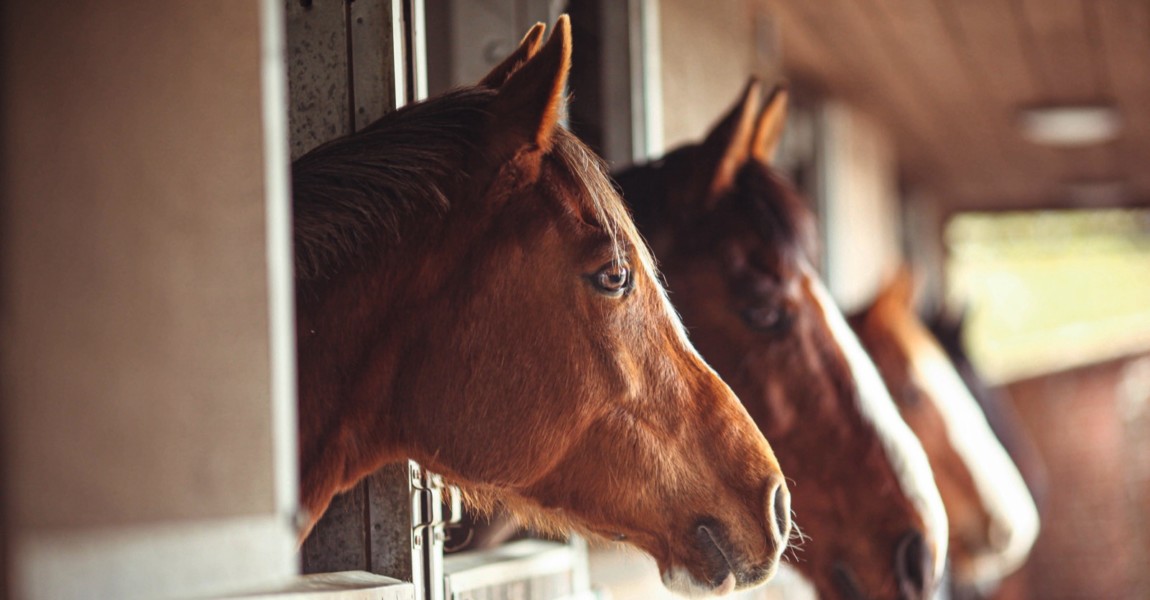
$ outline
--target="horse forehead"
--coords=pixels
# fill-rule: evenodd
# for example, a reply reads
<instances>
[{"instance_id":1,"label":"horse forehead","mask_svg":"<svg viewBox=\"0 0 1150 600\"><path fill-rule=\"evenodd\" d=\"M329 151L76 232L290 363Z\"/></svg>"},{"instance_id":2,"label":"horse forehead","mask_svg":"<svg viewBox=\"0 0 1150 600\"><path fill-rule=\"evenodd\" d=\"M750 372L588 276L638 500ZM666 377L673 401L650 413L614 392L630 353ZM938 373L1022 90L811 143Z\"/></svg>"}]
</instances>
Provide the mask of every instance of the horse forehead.
<instances>
[{"instance_id":1,"label":"horse forehead","mask_svg":"<svg viewBox=\"0 0 1150 600\"><path fill-rule=\"evenodd\" d=\"M953 365L940 344L912 312L900 310L896 315L893 311L886 311L884 329L887 333L887 342L899 350L907 367L921 384L950 391L965 391L965 386Z\"/></svg>"},{"instance_id":2,"label":"horse forehead","mask_svg":"<svg viewBox=\"0 0 1150 600\"><path fill-rule=\"evenodd\" d=\"M913 377L914 358L922 355L922 351L929 351L928 346L913 330L913 322L903 312L884 305L876 305L862 312L854 330L875 362L882 365L884 375L891 375L891 368L898 368L900 376Z\"/></svg>"}]
</instances>

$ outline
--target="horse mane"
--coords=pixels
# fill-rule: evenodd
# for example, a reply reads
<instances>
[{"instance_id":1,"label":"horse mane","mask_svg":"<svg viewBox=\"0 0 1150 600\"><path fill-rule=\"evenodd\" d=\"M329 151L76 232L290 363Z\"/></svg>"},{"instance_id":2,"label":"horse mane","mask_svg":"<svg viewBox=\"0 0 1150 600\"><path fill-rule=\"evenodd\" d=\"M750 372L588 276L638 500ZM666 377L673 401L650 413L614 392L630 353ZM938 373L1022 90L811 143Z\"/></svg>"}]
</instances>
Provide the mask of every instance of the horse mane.
<instances>
[{"instance_id":1,"label":"horse mane","mask_svg":"<svg viewBox=\"0 0 1150 600\"><path fill-rule=\"evenodd\" d=\"M296 160L292 166L295 266L297 280L312 280L331 276L382 247L398 245L410 232L412 222L421 218L442 218L451 208L451 193L467 176L463 168L469 153L478 151L478 135L489 114L487 108L497 91L478 86L459 89L394 111L360 131L323 144ZM591 218L619 245L620 226L626 227L629 221L623 203L609 200L616 196L601 160L562 127L556 129L549 157L559 162L561 170L586 176L565 178L586 199Z\"/></svg>"},{"instance_id":2,"label":"horse mane","mask_svg":"<svg viewBox=\"0 0 1150 600\"><path fill-rule=\"evenodd\" d=\"M458 179L464 152L474 147L475 126L486 116L485 108L496 92L485 88L475 87L457 90L424 102L409 105L387 115L360 131L325 143L293 162L292 169L296 279L315 279L334 273L381 244L397 244L404 238L405 225L420 215L444 215L450 207L446 185Z\"/></svg>"},{"instance_id":3,"label":"horse mane","mask_svg":"<svg viewBox=\"0 0 1150 600\"><path fill-rule=\"evenodd\" d=\"M559 164L559 172L564 173L567 185L573 186L577 196L586 200L585 214L580 215L602 230L612 242L614 259L620 262L625 255L626 238L637 240L642 239L634 224L628 207L621 197L618 187L610 176L606 162L569 131L559 126L555 133L549 157ZM646 247L640 244L636 251L647 253Z\"/></svg>"},{"instance_id":4,"label":"horse mane","mask_svg":"<svg viewBox=\"0 0 1150 600\"><path fill-rule=\"evenodd\" d=\"M816 225L813 216L800 195L787 180L766 165L750 160L737 177L738 196L749 203L756 220L756 229L767 239L775 241L784 254L804 257L813 265L818 264L819 245Z\"/></svg>"}]
</instances>

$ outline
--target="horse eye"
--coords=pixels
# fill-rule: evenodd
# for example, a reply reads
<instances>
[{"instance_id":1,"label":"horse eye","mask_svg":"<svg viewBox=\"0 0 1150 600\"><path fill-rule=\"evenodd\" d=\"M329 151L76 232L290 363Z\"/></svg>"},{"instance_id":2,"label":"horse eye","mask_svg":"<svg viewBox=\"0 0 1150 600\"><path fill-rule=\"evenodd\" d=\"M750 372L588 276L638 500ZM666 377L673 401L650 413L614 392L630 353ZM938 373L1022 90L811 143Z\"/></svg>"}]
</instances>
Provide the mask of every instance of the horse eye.
<instances>
[{"instance_id":1,"label":"horse eye","mask_svg":"<svg viewBox=\"0 0 1150 600\"><path fill-rule=\"evenodd\" d=\"M742 310L742 318L749 327L755 330L773 333L781 331L791 323L782 305L774 305L770 306L753 306Z\"/></svg>"},{"instance_id":2,"label":"horse eye","mask_svg":"<svg viewBox=\"0 0 1150 600\"><path fill-rule=\"evenodd\" d=\"M903 387L903 391L901 399L904 406L913 407L919 404L922 399L922 393L918 386L913 382L907 382Z\"/></svg>"},{"instance_id":3,"label":"horse eye","mask_svg":"<svg viewBox=\"0 0 1150 600\"><path fill-rule=\"evenodd\" d=\"M608 296L617 297L622 295L632 287L632 280L630 271L624 266L612 263L599 270L592 278L593 283L600 292Z\"/></svg>"}]
</instances>

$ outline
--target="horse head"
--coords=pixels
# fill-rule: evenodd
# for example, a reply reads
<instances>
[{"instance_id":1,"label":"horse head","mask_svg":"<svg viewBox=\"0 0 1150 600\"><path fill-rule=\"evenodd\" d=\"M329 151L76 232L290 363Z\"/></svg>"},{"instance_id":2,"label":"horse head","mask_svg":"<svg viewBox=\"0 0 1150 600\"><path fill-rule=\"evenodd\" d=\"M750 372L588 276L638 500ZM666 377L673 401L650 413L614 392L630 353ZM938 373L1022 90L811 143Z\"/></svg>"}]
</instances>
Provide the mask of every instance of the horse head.
<instances>
[{"instance_id":1,"label":"horse head","mask_svg":"<svg viewBox=\"0 0 1150 600\"><path fill-rule=\"evenodd\" d=\"M904 419L922 442L931 463L950 523L950 561L956 585L980 587L991 586L1019 567L1026 558L1039 532L1039 518L1035 503L1018 470L991 429L984 414L943 349L915 313L912 304L913 280L905 268L877 297L871 305L850 320L874 360Z\"/></svg>"},{"instance_id":2,"label":"horse head","mask_svg":"<svg viewBox=\"0 0 1150 600\"><path fill-rule=\"evenodd\" d=\"M796 566L825 598L923 597L941 572L948 540L945 517L922 447L900 418L877 373L816 274L815 223L803 200L769 165L784 124L787 92L778 90L761 111L758 82L753 80L733 107L701 143L683 146L656 162L617 175L638 224L658 258L674 302L700 351L736 392L772 444L791 481L796 520L805 535Z\"/></svg>"},{"instance_id":3,"label":"horse head","mask_svg":"<svg viewBox=\"0 0 1150 600\"><path fill-rule=\"evenodd\" d=\"M684 593L722 593L760 583L773 574L790 533L789 494L773 452L737 398L693 348L666 297L652 259L598 158L560 124L571 51L570 25L563 16L544 45L541 24L529 32L517 50L477 85L395 111L364 131L320 148L294 164L299 319L302 489L305 506L317 517L333 495L387 462L411 457L459 486L479 508L500 505L536 527L624 539L654 556L669 587Z\"/></svg>"}]
</instances>

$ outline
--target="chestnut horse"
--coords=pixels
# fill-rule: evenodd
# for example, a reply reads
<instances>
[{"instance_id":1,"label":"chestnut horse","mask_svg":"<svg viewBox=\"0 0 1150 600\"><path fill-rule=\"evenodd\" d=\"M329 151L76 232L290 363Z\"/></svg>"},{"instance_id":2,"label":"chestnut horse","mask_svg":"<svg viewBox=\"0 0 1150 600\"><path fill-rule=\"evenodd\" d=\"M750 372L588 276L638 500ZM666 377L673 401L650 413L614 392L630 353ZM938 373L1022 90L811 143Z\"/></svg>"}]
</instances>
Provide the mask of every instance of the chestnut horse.
<instances>
[{"instance_id":1,"label":"chestnut horse","mask_svg":"<svg viewBox=\"0 0 1150 600\"><path fill-rule=\"evenodd\" d=\"M597 158L559 123L570 58L570 24L564 15L541 49L542 24L532 29L515 52L479 83L393 112L364 130L316 149L293 164L298 321L301 496L313 525L335 495L386 463L411 458L465 490L474 503L503 506L537 526L625 538L655 557L670 588L686 593L720 593L761 583L773 574L790 532L789 495L774 454L736 397L692 347L660 284L650 255Z\"/></svg>"},{"instance_id":2,"label":"chestnut horse","mask_svg":"<svg viewBox=\"0 0 1150 600\"><path fill-rule=\"evenodd\" d=\"M659 260L669 290L697 348L734 389L773 446L792 483L795 518L807 539L796 554L797 568L823 598L921 598L928 594L942 570L948 537L944 511L922 447L902 420L875 370L815 272L816 235L814 219L797 192L770 167L769 158L780 137L786 109L786 92L777 92L761 112L759 84L752 80L737 103L701 143L681 147L657 162L618 173L617 178L638 225Z\"/></svg>"},{"instance_id":3,"label":"chestnut horse","mask_svg":"<svg viewBox=\"0 0 1150 600\"><path fill-rule=\"evenodd\" d=\"M877 365L903 416L925 446L950 522L950 558L953 581L957 587L990 589L1024 562L1038 534L1039 521L1037 509L1020 473L988 425L987 420L938 342L918 318L912 306L913 280L905 269L880 293L871 306L850 319L860 338Z\"/></svg>"}]
</instances>

